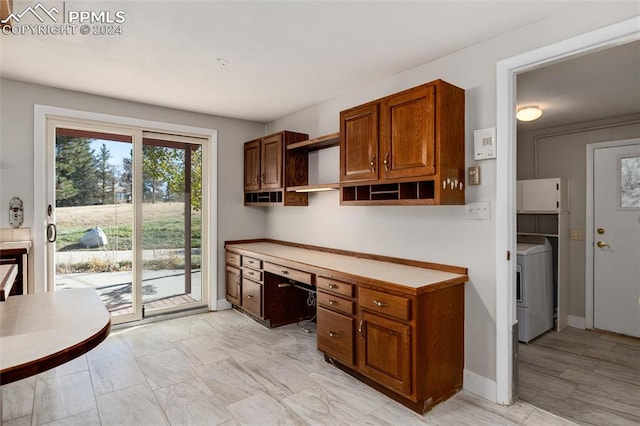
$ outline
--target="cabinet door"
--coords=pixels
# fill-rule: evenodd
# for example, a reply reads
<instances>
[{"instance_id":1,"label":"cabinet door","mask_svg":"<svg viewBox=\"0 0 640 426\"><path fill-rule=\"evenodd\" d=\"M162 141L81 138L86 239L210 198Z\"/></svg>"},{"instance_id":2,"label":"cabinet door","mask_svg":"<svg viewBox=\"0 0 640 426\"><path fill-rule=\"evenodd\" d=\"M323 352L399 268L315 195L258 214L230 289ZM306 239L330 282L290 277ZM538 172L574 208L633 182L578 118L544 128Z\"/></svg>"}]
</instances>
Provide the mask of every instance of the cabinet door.
<instances>
[{"instance_id":1,"label":"cabinet door","mask_svg":"<svg viewBox=\"0 0 640 426\"><path fill-rule=\"evenodd\" d=\"M340 114L341 127L340 140L341 181L362 181L378 179L378 104L369 104L343 111Z\"/></svg>"},{"instance_id":2,"label":"cabinet door","mask_svg":"<svg viewBox=\"0 0 640 426\"><path fill-rule=\"evenodd\" d=\"M560 180L556 178L540 179L518 181L518 188L520 191L520 205L521 211L528 212L560 212Z\"/></svg>"},{"instance_id":3,"label":"cabinet door","mask_svg":"<svg viewBox=\"0 0 640 426\"><path fill-rule=\"evenodd\" d=\"M226 298L229 302L238 306L242 305L241 304L241 273L239 269L231 266L226 266Z\"/></svg>"},{"instance_id":4,"label":"cabinet door","mask_svg":"<svg viewBox=\"0 0 640 426\"><path fill-rule=\"evenodd\" d=\"M244 144L244 190L260 190L260 140L255 140Z\"/></svg>"},{"instance_id":5,"label":"cabinet door","mask_svg":"<svg viewBox=\"0 0 640 426\"><path fill-rule=\"evenodd\" d=\"M242 308L247 312L257 317L262 317L262 285L247 279L242 279Z\"/></svg>"},{"instance_id":6,"label":"cabinet door","mask_svg":"<svg viewBox=\"0 0 640 426\"><path fill-rule=\"evenodd\" d=\"M428 85L419 87L385 98L382 102L380 108L380 154L381 179L426 176L435 174L435 86Z\"/></svg>"},{"instance_id":7,"label":"cabinet door","mask_svg":"<svg viewBox=\"0 0 640 426\"><path fill-rule=\"evenodd\" d=\"M358 354L360 371L367 376L389 388L405 395L411 395L411 355L410 326L402 323L384 318L367 312L362 312L359 327L359 349Z\"/></svg>"},{"instance_id":8,"label":"cabinet door","mask_svg":"<svg viewBox=\"0 0 640 426\"><path fill-rule=\"evenodd\" d=\"M262 139L261 158L261 178L262 180L261 189L278 189L283 188L282 173L283 149L282 134L278 134Z\"/></svg>"}]
</instances>

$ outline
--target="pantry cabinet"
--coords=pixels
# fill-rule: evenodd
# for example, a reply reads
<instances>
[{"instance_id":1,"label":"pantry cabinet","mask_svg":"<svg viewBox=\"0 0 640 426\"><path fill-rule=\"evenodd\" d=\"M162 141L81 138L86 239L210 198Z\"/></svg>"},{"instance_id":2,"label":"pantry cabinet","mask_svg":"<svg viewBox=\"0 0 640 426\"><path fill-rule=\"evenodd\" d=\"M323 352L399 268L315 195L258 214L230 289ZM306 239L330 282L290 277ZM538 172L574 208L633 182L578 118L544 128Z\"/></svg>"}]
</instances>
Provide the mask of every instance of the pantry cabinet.
<instances>
[{"instance_id":1,"label":"pantry cabinet","mask_svg":"<svg viewBox=\"0 0 640 426\"><path fill-rule=\"evenodd\" d=\"M465 154L464 120L465 110L465 91L439 79L341 112L340 153L341 205L391 204L464 204Z\"/></svg>"}]
</instances>

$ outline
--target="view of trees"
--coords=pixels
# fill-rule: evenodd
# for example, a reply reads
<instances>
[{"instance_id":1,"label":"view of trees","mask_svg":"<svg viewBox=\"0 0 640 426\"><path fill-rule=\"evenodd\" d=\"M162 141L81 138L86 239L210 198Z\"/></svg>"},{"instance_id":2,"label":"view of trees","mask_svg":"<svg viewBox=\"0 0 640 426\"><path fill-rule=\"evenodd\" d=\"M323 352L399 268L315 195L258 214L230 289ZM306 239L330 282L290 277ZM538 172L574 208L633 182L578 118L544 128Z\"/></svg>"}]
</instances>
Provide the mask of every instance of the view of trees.
<instances>
[{"instance_id":1,"label":"view of trees","mask_svg":"<svg viewBox=\"0 0 640 426\"><path fill-rule=\"evenodd\" d=\"M122 159L122 164L116 166L110 161L113 156L104 142L96 153L91 146L92 140L88 138L65 136L56 136L56 206L78 206L100 204L112 204L118 202L131 202L132 186L132 154ZM146 202L169 201L182 201L185 190L185 155L191 152L191 198L192 206L196 211L201 209L202 148L195 146L190 150L151 145L143 145L143 194Z\"/></svg>"}]
</instances>

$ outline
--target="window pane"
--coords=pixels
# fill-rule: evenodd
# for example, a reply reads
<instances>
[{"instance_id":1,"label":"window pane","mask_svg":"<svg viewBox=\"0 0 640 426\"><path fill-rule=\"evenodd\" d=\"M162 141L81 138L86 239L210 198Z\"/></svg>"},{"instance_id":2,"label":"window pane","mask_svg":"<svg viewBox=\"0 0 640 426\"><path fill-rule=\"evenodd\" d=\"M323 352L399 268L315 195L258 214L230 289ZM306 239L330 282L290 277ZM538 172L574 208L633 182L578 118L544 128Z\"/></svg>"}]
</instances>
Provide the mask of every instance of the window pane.
<instances>
[{"instance_id":1,"label":"window pane","mask_svg":"<svg viewBox=\"0 0 640 426\"><path fill-rule=\"evenodd\" d=\"M620 196L621 208L640 208L640 157L629 157L620 159L620 176L621 180L620 189Z\"/></svg>"}]
</instances>

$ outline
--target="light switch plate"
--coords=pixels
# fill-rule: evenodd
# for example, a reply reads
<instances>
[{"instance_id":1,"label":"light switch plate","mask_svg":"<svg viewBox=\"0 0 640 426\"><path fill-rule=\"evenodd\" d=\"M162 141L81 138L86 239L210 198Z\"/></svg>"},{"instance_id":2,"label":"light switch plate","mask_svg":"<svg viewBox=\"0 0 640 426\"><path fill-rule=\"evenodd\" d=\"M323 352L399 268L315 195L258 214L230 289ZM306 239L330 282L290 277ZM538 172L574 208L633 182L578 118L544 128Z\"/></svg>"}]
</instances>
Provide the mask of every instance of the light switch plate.
<instances>
[{"instance_id":1,"label":"light switch plate","mask_svg":"<svg viewBox=\"0 0 640 426\"><path fill-rule=\"evenodd\" d=\"M468 173L467 184L470 185L479 185L480 183L480 166L473 166L468 168Z\"/></svg>"},{"instance_id":2,"label":"light switch plate","mask_svg":"<svg viewBox=\"0 0 640 426\"><path fill-rule=\"evenodd\" d=\"M473 203L469 203L465 205L465 218L468 220L490 220L490 202L475 202Z\"/></svg>"}]
</instances>

